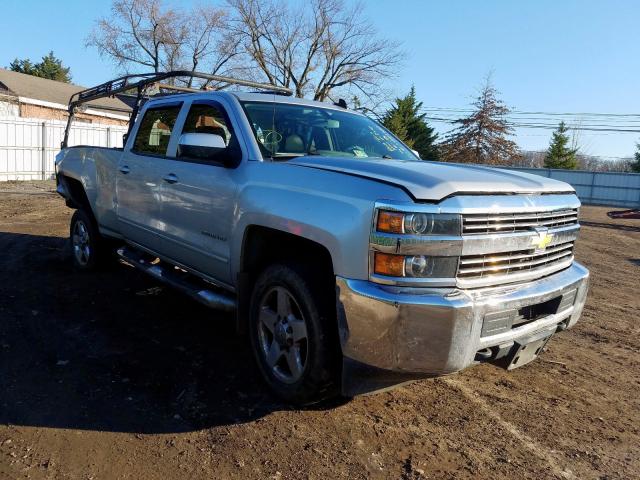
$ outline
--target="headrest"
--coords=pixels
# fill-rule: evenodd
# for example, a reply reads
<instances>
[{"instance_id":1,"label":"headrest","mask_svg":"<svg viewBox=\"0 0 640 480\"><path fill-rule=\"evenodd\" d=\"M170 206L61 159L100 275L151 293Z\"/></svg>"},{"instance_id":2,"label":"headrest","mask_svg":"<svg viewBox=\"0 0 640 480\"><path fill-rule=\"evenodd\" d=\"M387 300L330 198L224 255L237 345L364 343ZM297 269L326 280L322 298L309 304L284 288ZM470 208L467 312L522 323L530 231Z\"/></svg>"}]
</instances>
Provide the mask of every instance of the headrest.
<instances>
[{"instance_id":1,"label":"headrest","mask_svg":"<svg viewBox=\"0 0 640 480\"><path fill-rule=\"evenodd\" d=\"M301 137L296 134L292 134L287 137L285 143L284 151L294 153L304 153L305 150L303 141Z\"/></svg>"}]
</instances>

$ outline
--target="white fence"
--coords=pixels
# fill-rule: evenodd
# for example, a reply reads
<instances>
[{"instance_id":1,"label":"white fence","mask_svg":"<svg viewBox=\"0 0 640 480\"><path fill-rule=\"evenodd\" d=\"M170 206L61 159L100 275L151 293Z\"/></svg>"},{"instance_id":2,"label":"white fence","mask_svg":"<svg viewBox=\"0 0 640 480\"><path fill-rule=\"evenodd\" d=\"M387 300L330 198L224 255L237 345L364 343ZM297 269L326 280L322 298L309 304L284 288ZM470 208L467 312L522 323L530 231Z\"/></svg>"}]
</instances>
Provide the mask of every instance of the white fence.
<instances>
[{"instance_id":1,"label":"white fence","mask_svg":"<svg viewBox=\"0 0 640 480\"><path fill-rule=\"evenodd\" d=\"M13 180L35 180L52 178L54 171L54 160L63 139L66 122L53 120L42 120L0 116L0 181ZM564 181L572 185L583 203L588 204L616 206L633 208L640 207L640 174L526 168L506 167L512 170L518 170ZM69 138L69 145L89 145L109 147L122 147L122 140L127 128L123 126L114 126L76 122L72 127Z\"/></svg>"},{"instance_id":2,"label":"white fence","mask_svg":"<svg viewBox=\"0 0 640 480\"><path fill-rule=\"evenodd\" d=\"M16 117L0 117L0 181L13 180L35 180L52 178L54 174L54 162L55 156L60 150L60 145L63 139L66 122L53 120L46 120L28 119ZM127 127L75 122L71 130L69 138L69 145L89 145L109 147L122 147L122 139Z\"/></svg>"},{"instance_id":3,"label":"white fence","mask_svg":"<svg viewBox=\"0 0 640 480\"><path fill-rule=\"evenodd\" d=\"M510 170L522 171L555 179L569 183L573 186L582 203L587 204L625 207L634 208L640 207L640 174L612 172L598 172L569 170L504 167Z\"/></svg>"}]
</instances>

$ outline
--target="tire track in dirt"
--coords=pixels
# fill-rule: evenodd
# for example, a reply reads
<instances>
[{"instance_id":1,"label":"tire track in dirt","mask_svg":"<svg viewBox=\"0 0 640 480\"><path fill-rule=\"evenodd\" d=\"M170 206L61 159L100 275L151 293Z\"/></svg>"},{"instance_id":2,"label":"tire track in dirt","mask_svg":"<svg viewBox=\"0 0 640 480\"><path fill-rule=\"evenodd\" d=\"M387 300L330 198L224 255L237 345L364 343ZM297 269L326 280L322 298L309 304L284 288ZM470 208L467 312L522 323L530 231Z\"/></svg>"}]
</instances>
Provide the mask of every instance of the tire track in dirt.
<instances>
[{"instance_id":1,"label":"tire track in dirt","mask_svg":"<svg viewBox=\"0 0 640 480\"><path fill-rule=\"evenodd\" d=\"M389 392L313 409L295 409L279 403L268 394L260 382L244 339L234 336L229 321L138 274L115 265L96 275L78 275L70 270L65 249L71 212L56 195L38 195L34 189L53 190L53 183L0 184L0 190L29 191L35 194L0 195L0 334L0 478L137 478L167 480L190 478L256 479L439 479L448 480L512 478L533 480L640 479L640 389L638 336L640 233L638 221L611 221L602 207L584 207L580 215L587 222L607 227L585 226L577 245L577 258L592 270L592 287L582 320L573 329L558 335L542 358L523 369L507 372L482 364L455 376L417 382Z\"/></svg>"},{"instance_id":2,"label":"tire track in dirt","mask_svg":"<svg viewBox=\"0 0 640 480\"><path fill-rule=\"evenodd\" d=\"M537 457L548 464L551 469L556 476L570 480L577 480L577 478L570 470L561 467L554 457L556 456L550 450L543 446L521 431L513 424L505 420L481 398L477 393L458 381L450 377L442 378L443 382L460 393L466 398L478 406L482 411L519 442L529 451Z\"/></svg>"}]
</instances>

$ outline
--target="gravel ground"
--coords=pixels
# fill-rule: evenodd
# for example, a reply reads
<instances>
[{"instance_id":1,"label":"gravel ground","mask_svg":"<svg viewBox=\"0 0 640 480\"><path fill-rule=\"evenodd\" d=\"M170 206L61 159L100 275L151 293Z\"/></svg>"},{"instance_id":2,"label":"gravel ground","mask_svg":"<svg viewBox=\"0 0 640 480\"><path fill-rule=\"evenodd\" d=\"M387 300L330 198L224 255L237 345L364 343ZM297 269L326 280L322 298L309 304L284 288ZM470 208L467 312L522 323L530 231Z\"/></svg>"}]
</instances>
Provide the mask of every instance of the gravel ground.
<instances>
[{"instance_id":1,"label":"gravel ground","mask_svg":"<svg viewBox=\"0 0 640 480\"><path fill-rule=\"evenodd\" d=\"M0 304L0 478L66 479L311 478L493 479L497 478L640 479L640 298L640 221L613 221L606 216L606 208L584 207L577 258L592 270L591 293L581 321L574 329L555 335L541 359L510 373L485 364L453 376L416 382L389 392L307 409L292 409L271 397L259 379L246 340L235 335L229 318L200 306L121 264L96 275L73 273L65 244L71 212L53 192L52 182L0 183Z\"/></svg>"}]
</instances>

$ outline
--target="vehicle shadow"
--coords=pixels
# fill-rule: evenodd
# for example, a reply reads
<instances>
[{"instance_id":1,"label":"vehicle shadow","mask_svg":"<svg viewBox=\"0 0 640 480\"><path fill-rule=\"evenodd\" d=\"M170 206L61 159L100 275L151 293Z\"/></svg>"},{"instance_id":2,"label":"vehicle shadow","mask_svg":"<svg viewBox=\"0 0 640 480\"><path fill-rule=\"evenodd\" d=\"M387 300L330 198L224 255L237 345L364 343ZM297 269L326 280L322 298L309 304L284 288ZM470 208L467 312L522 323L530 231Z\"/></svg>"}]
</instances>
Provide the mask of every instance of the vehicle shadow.
<instances>
[{"instance_id":1,"label":"vehicle shadow","mask_svg":"<svg viewBox=\"0 0 640 480\"><path fill-rule=\"evenodd\" d=\"M586 226L598 228L604 228L613 229L632 232L640 232L640 226L637 227L635 226L620 224L608 223L594 222L581 220L580 223L581 226Z\"/></svg>"},{"instance_id":2,"label":"vehicle shadow","mask_svg":"<svg viewBox=\"0 0 640 480\"><path fill-rule=\"evenodd\" d=\"M104 271L94 274L74 272L68 260L67 241L61 238L0 232L0 251L5 252L0 261L0 423L31 426L143 433L176 432L251 421L278 410L291 408L278 401L267 391L258 375L247 340L235 334L232 317L208 309L180 294L165 288L131 268L115 262ZM335 405L327 404L317 408L331 408Z\"/></svg>"}]
</instances>

